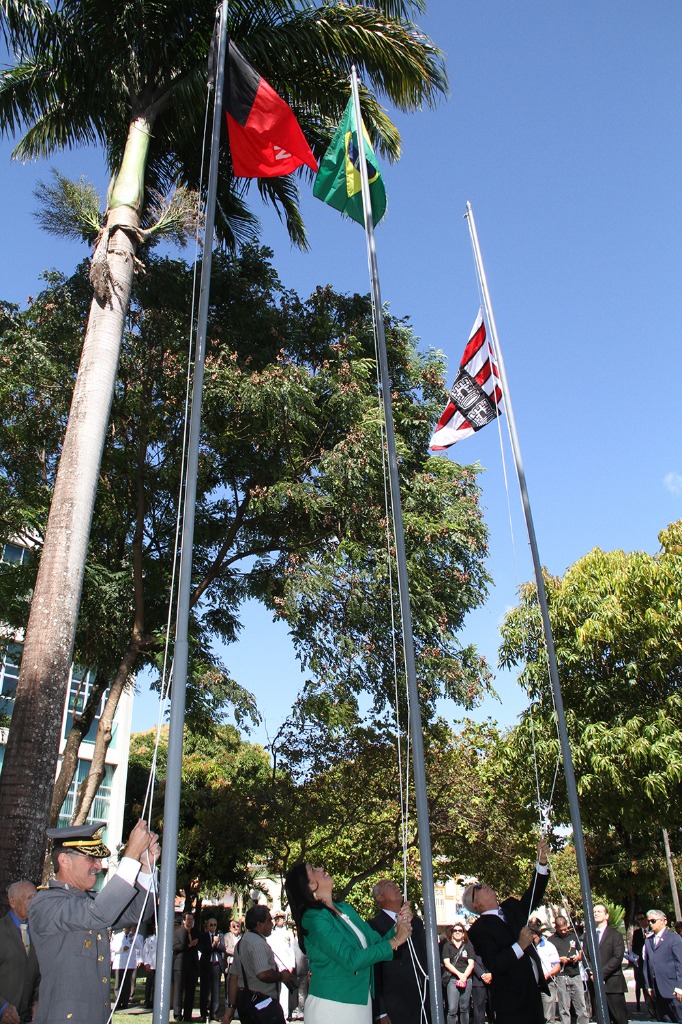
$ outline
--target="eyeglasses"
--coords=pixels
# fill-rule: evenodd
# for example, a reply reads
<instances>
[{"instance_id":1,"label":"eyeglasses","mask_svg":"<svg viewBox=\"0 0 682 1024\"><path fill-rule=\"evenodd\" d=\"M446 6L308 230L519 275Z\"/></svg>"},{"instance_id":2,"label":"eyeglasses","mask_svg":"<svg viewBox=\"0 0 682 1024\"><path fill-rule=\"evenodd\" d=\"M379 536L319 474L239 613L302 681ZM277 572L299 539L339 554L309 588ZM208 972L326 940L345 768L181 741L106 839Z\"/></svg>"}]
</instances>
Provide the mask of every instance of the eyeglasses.
<instances>
[{"instance_id":1,"label":"eyeglasses","mask_svg":"<svg viewBox=\"0 0 682 1024\"><path fill-rule=\"evenodd\" d=\"M457 927L453 928L453 933L456 932L463 932L464 930L464 929L460 927Z\"/></svg>"},{"instance_id":2,"label":"eyeglasses","mask_svg":"<svg viewBox=\"0 0 682 1024\"><path fill-rule=\"evenodd\" d=\"M647 918L647 922L651 924L656 923L661 920L663 920L660 918Z\"/></svg>"}]
</instances>

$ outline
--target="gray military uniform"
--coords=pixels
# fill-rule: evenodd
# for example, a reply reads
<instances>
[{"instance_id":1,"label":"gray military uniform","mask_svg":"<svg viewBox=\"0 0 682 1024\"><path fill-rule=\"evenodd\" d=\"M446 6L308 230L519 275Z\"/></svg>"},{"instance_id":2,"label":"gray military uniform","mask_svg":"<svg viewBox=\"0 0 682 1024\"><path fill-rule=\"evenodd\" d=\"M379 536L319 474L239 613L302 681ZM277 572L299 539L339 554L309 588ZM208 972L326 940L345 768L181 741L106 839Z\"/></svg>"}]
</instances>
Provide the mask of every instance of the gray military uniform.
<instances>
[{"instance_id":1,"label":"gray military uniform","mask_svg":"<svg viewBox=\"0 0 682 1024\"><path fill-rule=\"evenodd\" d=\"M41 971L40 998L35 1024L106 1024L110 1014L110 947L107 929L136 925L146 900L145 919L152 915L154 896L139 885L133 885L115 874L97 894L75 889L55 880L50 881L48 888L39 890L31 902L29 910L29 923L31 939L35 946Z\"/></svg>"}]
</instances>

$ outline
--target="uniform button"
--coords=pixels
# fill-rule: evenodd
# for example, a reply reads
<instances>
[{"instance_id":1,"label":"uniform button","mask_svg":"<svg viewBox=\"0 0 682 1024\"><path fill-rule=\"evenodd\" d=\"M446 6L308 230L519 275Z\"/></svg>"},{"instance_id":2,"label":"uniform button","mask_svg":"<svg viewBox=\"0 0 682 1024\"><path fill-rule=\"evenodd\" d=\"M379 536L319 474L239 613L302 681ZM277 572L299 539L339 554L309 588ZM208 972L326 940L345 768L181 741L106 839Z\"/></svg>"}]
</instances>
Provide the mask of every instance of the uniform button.
<instances>
[{"instance_id":1,"label":"uniform button","mask_svg":"<svg viewBox=\"0 0 682 1024\"><path fill-rule=\"evenodd\" d=\"M68 1013L67 1015L67 1019L68 1019L72 1018L73 1014L72 1013Z\"/></svg>"},{"instance_id":2,"label":"uniform button","mask_svg":"<svg viewBox=\"0 0 682 1024\"><path fill-rule=\"evenodd\" d=\"M109 980L107 977L103 977L101 982L106 984Z\"/></svg>"},{"instance_id":3,"label":"uniform button","mask_svg":"<svg viewBox=\"0 0 682 1024\"><path fill-rule=\"evenodd\" d=\"M102 962L104 958L101 954L99 957L98 955L98 961L101 962Z\"/></svg>"},{"instance_id":4,"label":"uniform button","mask_svg":"<svg viewBox=\"0 0 682 1024\"><path fill-rule=\"evenodd\" d=\"M88 939L84 941L84 947L89 949L91 947L92 943L92 941Z\"/></svg>"},{"instance_id":5,"label":"uniform button","mask_svg":"<svg viewBox=\"0 0 682 1024\"><path fill-rule=\"evenodd\" d=\"M102 939L101 933L100 935L98 932L97 937L97 939L98 941ZM92 934L91 932L90 934Z\"/></svg>"}]
</instances>

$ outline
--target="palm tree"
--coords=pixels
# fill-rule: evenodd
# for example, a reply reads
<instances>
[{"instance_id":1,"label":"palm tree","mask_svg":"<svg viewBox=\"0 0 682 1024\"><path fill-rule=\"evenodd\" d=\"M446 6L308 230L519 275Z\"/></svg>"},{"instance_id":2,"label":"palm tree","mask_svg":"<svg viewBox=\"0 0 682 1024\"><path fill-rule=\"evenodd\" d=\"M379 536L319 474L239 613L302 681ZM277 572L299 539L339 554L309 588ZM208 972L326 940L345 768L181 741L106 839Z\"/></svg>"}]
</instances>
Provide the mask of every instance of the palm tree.
<instances>
[{"instance_id":1,"label":"palm tree","mask_svg":"<svg viewBox=\"0 0 682 1024\"><path fill-rule=\"evenodd\" d=\"M0 811L5 823L0 839L0 893L15 877L38 877L58 753L59 736L99 471L139 245L156 229L148 200L153 190L165 196L179 186L197 189L200 180L201 136L207 85L207 56L215 22L214 4L200 0L55 0L0 0L0 23L15 63L0 75L0 128L5 136L20 136L14 155L21 158L47 156L64 147L93 143L104 147L112 175L106 210L95 245L92 264L93 298L29 618L11 728L0 784ZM390 160L398 157L401 138L378 101L385 98L404 111L434 104L447 87L441 53L410 19L423 11L422 0L366 0L358 4L312 0L233 0L230 5L230 34L250 62L291 105L314 152L320 157L347 102L349 66L355 62L366 88L363 97L364 117L376 148ZM220 238L229 245L256 228L246 200L251 183L234 179L227 149L221 167L216 225ZM305 246L296 177L257 181L262 199L275 205L296 244ZM145 643L144 617L135 617L132 645Z\"/></svg>"}]
</instances>

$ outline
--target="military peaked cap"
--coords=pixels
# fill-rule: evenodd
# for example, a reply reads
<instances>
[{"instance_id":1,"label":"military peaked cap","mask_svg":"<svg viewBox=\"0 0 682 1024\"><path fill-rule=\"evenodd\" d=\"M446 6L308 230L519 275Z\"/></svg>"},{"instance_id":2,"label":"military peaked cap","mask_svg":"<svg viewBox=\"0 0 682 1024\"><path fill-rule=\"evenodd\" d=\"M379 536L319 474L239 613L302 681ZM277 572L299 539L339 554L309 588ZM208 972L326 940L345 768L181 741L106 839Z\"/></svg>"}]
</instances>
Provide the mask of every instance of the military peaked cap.
<instances>
[{"instance_id":1,"label":"military peaked cap","mask_svg":"<svg viewBox=\"0 0 682 1024\"><path fill-rule=\"evenodd\" d=\"M104 826L94 825L71 826L62 828L53 828L46 831L47 837L52 841L54 849L69 851L100 859L110 857L110 851L102 840Z\"/></svg>"}]
</instances>

